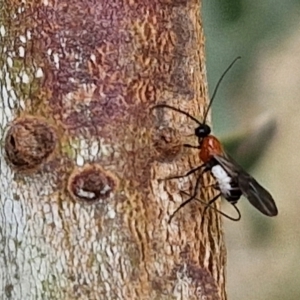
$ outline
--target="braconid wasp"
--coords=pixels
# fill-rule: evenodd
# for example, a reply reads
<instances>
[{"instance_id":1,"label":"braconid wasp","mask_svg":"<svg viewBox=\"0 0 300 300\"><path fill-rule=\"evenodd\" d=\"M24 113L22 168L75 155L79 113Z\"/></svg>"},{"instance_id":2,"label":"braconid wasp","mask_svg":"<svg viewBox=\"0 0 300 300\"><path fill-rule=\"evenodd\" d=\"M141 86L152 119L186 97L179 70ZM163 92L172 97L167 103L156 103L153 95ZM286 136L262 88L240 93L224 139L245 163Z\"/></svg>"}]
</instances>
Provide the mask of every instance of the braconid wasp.
<instances>
[{"instance_id":1,"label":"braconid wasp","mask_svg":"<svg viewBox=\"0 0 300 300\"><path fill-rule=\"evenodd\" d=\"M206 111L202 122L201 122L188 113L175 107L165 104L159 104L152 107L152 109L162 108L166 108L182 114L194 121L198 125L195 129L194 134L198 139L198 146L193 146L189 144L183 144L184 147L199 149L199 156L202 164L183 175L169 177L165 180L180 178L188 176L196 172L200 172L195 185L193 194L190 195L182 191L180 191L190 197L181 204L172 214L169 221L170 222L176 213L182 208L194 199L206 205L203 215L209 207L217 211L226 217L234 221L240 221L241 215L236 205L242 195L247 198L252 205L262 213L267 216L276 216L278 212L276 205L270 193L264 188L236 162L225 152L219 140L211 134L211 128L206 123L209 110L216 95L218 88L224 77L234 64L241 57L237 57L227 68L223 73L218 81ZM197 194L202 176L206 172L210 172L215 180L214 188L220 192L207 203L197 198ZM221 195L231 204L232 204L238 213L238 217L234 218L226 214L211 206Z\"/></svg>"}]
</instances>

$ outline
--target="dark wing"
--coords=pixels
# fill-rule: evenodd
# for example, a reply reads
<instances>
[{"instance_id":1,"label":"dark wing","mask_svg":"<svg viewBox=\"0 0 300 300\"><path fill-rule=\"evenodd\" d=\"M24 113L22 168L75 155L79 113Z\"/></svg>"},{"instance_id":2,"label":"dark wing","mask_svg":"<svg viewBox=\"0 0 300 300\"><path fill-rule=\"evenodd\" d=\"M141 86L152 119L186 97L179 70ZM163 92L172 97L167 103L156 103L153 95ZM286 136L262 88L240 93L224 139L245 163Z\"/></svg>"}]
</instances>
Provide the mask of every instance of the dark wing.
<instances>
[{"instance_id":1,"label":"dark wing","mask_svg":"<svg viewBox=\"0 0 300 300\"><path fill-rule=\"evenodd\" d=\"M239 187L243 195L248 199L250 203L262 213L268 216L276 216L278 213L278 211L274 200L270 193L265 189L250 175L246 172L229 156L226 154L223 156L215 155L214 157L218 163L222 166L229 176L236 179Z\"/></svg>"}]
</instances>

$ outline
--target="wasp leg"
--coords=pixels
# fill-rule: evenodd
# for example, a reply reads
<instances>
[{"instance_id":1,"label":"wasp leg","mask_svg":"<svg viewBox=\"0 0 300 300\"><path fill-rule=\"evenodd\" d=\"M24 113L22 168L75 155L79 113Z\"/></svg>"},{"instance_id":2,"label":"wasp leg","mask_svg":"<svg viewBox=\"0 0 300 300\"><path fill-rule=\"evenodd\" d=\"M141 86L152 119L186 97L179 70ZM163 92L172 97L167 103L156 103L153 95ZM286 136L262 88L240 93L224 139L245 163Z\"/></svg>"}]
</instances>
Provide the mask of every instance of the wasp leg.
<instances>
[{"instance_id":1,"label":"wasp leg","mask_svg":"<svg viewBox=\"0 0 300 300\"><path fill-rule=\"evenodd\" d=\"M203 224L205 214L208 208L212 209L216 211L222 215L223 216L232 221L239 221L241 218L241 214L239 210L236 206L235 203L230 203L234 208L236 211L238 215L235 218L230 216L214 207L210 206L223 194L219 193L211 200L208 203L204 210L202 217L201 224ZM202 203L203 203L203 201L199 201ZM197 200L199 199L194 199Z\"/></svg>"},{"instance_id":2,"label":"wasp leg","mask_svg":"<svg viewBox=\"0 0 300 300\"><path fill-rule=\"evenodd\" d=\"M195 197L194 199L202 204L204 204L208 209L208 207L213 210L232 221L239 221L241 219L241 215L239 210L236 206L235 204L231 203L235 210L236 210L238 214L237 218L236 216L235 218L230 216L218 209L210 205L211 206L208 206L209 204L203 200L200 199ZM184 191L180 191L180 193L184 194L190 197L190 196L191 195ZM203 222L203 218L202 221L200 222ZM221 196L221 195L222 194L218 195Z\"/></svg>"},{"instance_id":3,"label":"wasp leg","mask_svg":"<svg viewBox=\"0 0 300 300\"><path fill-rule=\"evenodd\" d=\"M214 198L209 201L204 209L201 220L201 226L202 226L204 219L204 217L208 208L210 208L217 209L211 206L221 195L221 193L220 193L218 194L214 197Z\"/></svg>"},{"instance_id":4,"label":"wasp leg","mask_svg":"<svg viewBox=\"0 0 300 300\"><path fill-rule=\"evenodd\" d=\"M236 206L235 203L231 203L233 207L234 207L238 214L238 217L236 218L234 218L227 216L227 218L233 221L239 221L241 218L241 214L239 210Z\"/></svg>"},{"instance_id":5,"label":"wasp leg","mask_svg":"<svg viewBox=\"0 0 300 300\"><path fill-rule=\"evenodd\" d=\"M186 205L190 202L195 198L196 198L197 192L200 182L200 181L202 177L202 172L198 177L196 183L194 190L194 191L193 195L189 196L191 197L189 198L180 204L177 208L172 214L169 219L168 223L170 223L177 212Z\"/></svg>"},{"instance_id":6,"label":"wasp leg","mask_svg":"<svg viewBox=\"0 0 300 300\"><path fill-rule=\"evenodd\" d=\"M160 180L164 180L177 179L181 178L186 177L194 173L199 170L205 166L205 164L203 164L191 170L185 174L183 175L179 175L175 176L167 177L163 179Z\"/></svg>"}]
</instances>

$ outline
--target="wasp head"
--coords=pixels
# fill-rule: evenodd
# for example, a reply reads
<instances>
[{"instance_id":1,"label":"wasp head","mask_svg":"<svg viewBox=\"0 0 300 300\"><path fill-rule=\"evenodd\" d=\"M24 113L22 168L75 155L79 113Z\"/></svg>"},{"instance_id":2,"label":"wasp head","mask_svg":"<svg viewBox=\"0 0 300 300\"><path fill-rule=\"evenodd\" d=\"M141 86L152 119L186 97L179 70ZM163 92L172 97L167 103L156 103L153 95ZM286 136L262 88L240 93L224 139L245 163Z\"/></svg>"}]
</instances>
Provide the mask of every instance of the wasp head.
<instances>
[{"instance_id":1,"label":"wasp head","mask_svg":"<svg viewBox=\"0 0 300 300\"><path fill-rule=\"evenodd\" d=\"M203 138L207 136L211 133L211 127L206 124L200 124L195 130L195 134L199 139Z\"/></svg>"}]
</instances>

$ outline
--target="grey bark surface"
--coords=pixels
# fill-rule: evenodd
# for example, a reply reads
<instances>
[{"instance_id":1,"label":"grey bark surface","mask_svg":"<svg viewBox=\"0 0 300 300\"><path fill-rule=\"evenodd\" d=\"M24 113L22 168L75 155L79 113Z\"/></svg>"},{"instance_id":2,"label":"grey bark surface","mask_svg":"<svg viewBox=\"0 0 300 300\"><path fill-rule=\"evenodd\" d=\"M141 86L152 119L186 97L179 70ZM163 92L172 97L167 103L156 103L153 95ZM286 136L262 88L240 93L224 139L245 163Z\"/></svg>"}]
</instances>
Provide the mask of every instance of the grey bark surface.
<instances>
[{"instance_id":1,"label":"grey bark surface","mask_svg":"<svg viewBox=\"0 0 300 300\"><path fill-rule=\"evenodd\" d=\"M183 200L178 190L192 190L194 176L182 180L162 181L157 179L186 172L193 166L200 164L197 151L183 150L182 145L184 139L196 144L196 139L186 136L193 133L194 125L183 116L167 110L150 111L152 105L165 102L185 110L196 116L202 116L207 100L204 52L204 40L199 1L172 1L164 0L142 1L45 1L0 1L0 114L1 118L0 197L0 293L2 299L226 299L224 274L225 262L225 250L219 216L210 210L202 227L200 223L203 206L195 202L181 210L168 225L169 216ZM201 197L208 200L214 193L206 188Z\"/></svg>"}]
</instances>

